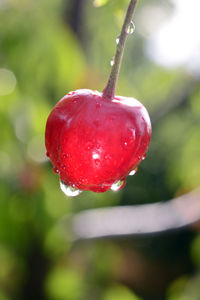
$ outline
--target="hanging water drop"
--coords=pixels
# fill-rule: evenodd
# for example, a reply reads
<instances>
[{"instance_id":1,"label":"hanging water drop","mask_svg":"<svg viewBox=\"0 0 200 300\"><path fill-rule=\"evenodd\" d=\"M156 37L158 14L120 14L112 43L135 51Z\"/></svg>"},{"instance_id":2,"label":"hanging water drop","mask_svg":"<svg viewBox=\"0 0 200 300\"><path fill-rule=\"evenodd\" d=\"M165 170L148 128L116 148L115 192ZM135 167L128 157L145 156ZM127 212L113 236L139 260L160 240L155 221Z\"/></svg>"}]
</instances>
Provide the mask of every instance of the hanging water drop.
<instances>
[{"instance_id":1,"label":"hanging water drop","mask_svg":"<svg viewBox=\"0 0 200 300\"><path fill-rule=\"evenodd\" d=\"M114 58L112 58L110 62L110 65L113 66L115 62Z\"/></svg>"},{"instance_id":2,"label":"hanging water drop","mask_svg":"<svg viewBox=\"0 0 200 300\"><path fill-rule=\"evenodd\" d=\"M131 33L132 35L135 29L135 25L132 20L131 23L127 30L127 34L129 34L130 35Z\"/></svg>"},{"instance_id":3,"label":"hanging water drop","mask_svg":"<svg viewBox=\"0 0 200 300\"><path fill-rule=\"evenodd\" d=\"M132 170L129 174L129 176L131 176L135 175L138 169L138 167L136 167L136 168Z\"/></svg>"},{"instance_id":4,"label":"hanging water drop","mask_svg":"<svg viewBox=\"0 0 200 300\"><path fill-rule=\"evenodd\" d=\"M126 181L124 180L120 180L118 181L113 184L112 183L111 190L115 191L118 191L122 189L125 185Z\"/></svg>"},{"instance_id":5,"label":"hanging water drop","mask_svg":"<svg viewBox=\"0 0 200 300\"><path fill-rule=\"evenodd\" d=\"M60 187L62 191L66 196L70 197L74 197L79 195L82 191L71 186L67 186L63 181L60 181Z\"/></svg>"},{"instance_id":6,"label":"hanging water drop","mask_svg":"<svg viewBox=\"0 0 200 300\"><path fill-rule=\"evenodd\" d=\"M145 153L142 157L142 160L145 160L146 156L146 155Z\"/></svg>"},{"instance_id":7,"label":"hanging water drop","mask_svg":"<svg viewBox=\"0 0 200 300\"><path fill-rule=\"evenodd\" d=\"M117 46L118 44L120 39L120 35L118 37L117 35L116 41Z\"/></svg>"}]
</instances>

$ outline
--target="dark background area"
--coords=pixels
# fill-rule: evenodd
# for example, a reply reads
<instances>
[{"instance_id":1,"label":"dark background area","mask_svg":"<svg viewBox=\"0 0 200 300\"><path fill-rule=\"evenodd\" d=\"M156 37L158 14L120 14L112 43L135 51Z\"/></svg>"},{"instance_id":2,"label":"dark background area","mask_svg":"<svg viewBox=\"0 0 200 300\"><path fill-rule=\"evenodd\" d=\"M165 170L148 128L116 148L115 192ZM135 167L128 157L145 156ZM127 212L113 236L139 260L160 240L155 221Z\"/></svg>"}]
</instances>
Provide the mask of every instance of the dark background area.
<instances>
[{"instance_id":1,"label":"dark background area","mask_svg":"<svg viewBox=\"0 0 200 300\"><path fill-rule=\"evenodd\" d=\"M50 163L45 155L44 138L45 125L48 114L59 99L71 90L86 88L102 91L105 86L110 70L110 63L115 51L115 40L119 33L129 0L62 0L23 1L5 0L0 2L0 196L0 300L20 300L24 299L47 300L199 300L200 290L200 241L198 224L185 229L145 236L88 241L73 243L67 232L61 231L58 223L61 218L86 209L114 206L154 203L171 199L193 190L199 185L200 173L200 89L199 84L200 64L199 49L200 41L198 33L199 23L196 13L200 10L198 1L192 0L189 4L184 1L139 1L134 20L136 27L134 34L128 38L117 90L117 94L136 98L144 104L149 112L152 120L152 140L146 159L142 162L136 175L129 177L126 187L121 191L116 193L111 191L101 194L86 192L75 198L67 198L59 189L59 178L54 174Z\"/></svg>"}]
</instances>

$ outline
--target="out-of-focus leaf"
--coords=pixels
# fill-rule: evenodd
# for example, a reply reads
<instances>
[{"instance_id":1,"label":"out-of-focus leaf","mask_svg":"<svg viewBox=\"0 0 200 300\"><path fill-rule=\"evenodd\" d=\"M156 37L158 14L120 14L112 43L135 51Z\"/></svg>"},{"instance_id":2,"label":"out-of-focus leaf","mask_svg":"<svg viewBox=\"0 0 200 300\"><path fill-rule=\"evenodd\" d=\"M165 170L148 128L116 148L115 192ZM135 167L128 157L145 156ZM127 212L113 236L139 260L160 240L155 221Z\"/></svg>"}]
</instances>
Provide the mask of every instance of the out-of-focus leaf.
<instances>
[{"instance_id":1,"label":"out-of-focus leaf","mask_svg":"<svg viewBox=\"0 0 200 300\"><path fill-rule=\"evenodd\" d=\"M198 235L195 239L192 244L191 251L191 255L193 260L195 264L196 265L200 266L200 235Z\"/></svg>"},{"instance_id":2,"label":"out-of-focus leaf","mask_svg":"<svg viewBox=\"0 0 200 300\"><path fill-rule=\"evenodd\" d=\"M84 284L83 279L79 273L72 269L60 267L61 268L53 269L49 274L46 283L46 288L49 299L56 300L78 300L82 298L84 294Z\"/></svg>"},{"instance_id":3,"label":"out-of-focus leaf","mask_svg":"<svg viewBox=\"0 0 200 300\"><path fill-rule=\"evenodd\" d=\"M127 288L124 286L120 285L116 285L107 290L104 296L103 300L139 300L140 298L138 297L132 292Z\"/></svg>"},{"instance_id":4,"label":"out-of-focus leaf","mask_svg":"<svg viewBox=\"0 0 200 300\"><path fill-rule=\"evenodd\" d=\"M100 7L106 4L108 4L106 3L110 0L94 0L93 3L95 7Z\"/></svg>"},{"instance_id":5,"label":"out-of-focus leaf","mask_svg":"<svg viewBox=\"0 0 200 300\"><path fill-rule=\"evenodd\" d=\"M199 299L200 287L200 278L199 274L190 279L186 280L188 279L183 278L176 281L173 284L169 290L169 297L166 299L169 300L197 300Z\"/></svg>"}]
</instances>

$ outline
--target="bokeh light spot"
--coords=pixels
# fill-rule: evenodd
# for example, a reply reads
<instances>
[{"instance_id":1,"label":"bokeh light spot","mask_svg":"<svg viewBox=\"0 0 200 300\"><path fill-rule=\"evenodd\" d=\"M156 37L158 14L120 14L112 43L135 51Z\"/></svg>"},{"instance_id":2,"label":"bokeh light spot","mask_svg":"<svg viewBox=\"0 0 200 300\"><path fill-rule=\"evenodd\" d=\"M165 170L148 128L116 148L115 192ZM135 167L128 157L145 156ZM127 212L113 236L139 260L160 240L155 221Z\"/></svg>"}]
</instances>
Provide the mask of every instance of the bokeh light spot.
<instances>
[{"instance_id":1,"label":"bokeh light spot","mask_svg":"<svg viewBox=\"0 0 200 300\"><path fill-rule=\"evenodd\" d=\"M13 92L16 86L16 78L13 72L7 69L1 68L0 69L0 96L4 96L9 94Z\"/></svg>"}]
</instances>

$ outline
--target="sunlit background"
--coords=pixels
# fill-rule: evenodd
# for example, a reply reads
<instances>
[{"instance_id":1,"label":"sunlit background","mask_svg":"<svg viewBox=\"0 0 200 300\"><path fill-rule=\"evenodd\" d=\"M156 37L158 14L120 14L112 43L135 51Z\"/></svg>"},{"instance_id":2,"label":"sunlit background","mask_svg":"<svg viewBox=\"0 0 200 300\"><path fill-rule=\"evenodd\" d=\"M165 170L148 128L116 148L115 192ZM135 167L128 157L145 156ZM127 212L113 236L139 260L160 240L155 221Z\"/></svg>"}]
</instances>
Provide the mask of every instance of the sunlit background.
<instances>
[{"instance_id":1,"label":"sunlit background","mask_svg":"<svg viewBox=\"0 0 200 300\"><path fill-rule=\"evenodd\" d=\"M146 106L152 119L153 127L152 142L146 158L141 164L137 173L129 178L126 187L120 192L109 191L104 194L85 192L75 198L66 197L59 187L59 178L53 173L52 168L45 154L44 139L45 124L49 112L60 98L72 89L88 88L103 91L110 71L110 63L115 52L116 42L129 0L0 0L0 261L0 300L140 300L199 300L200 272L200 228L197 223L189 228L168 233L120 239L104 239L74 243L66 228L62 231L58 223L62 217L88 209L94 208L152 203L168 200L191 191L200 184L200 21L200 0L151 0L147 1L139 0L134 19L135 31L128 39L117 89L117 94L136 97Z\"/></svg>"}]
</instances>

